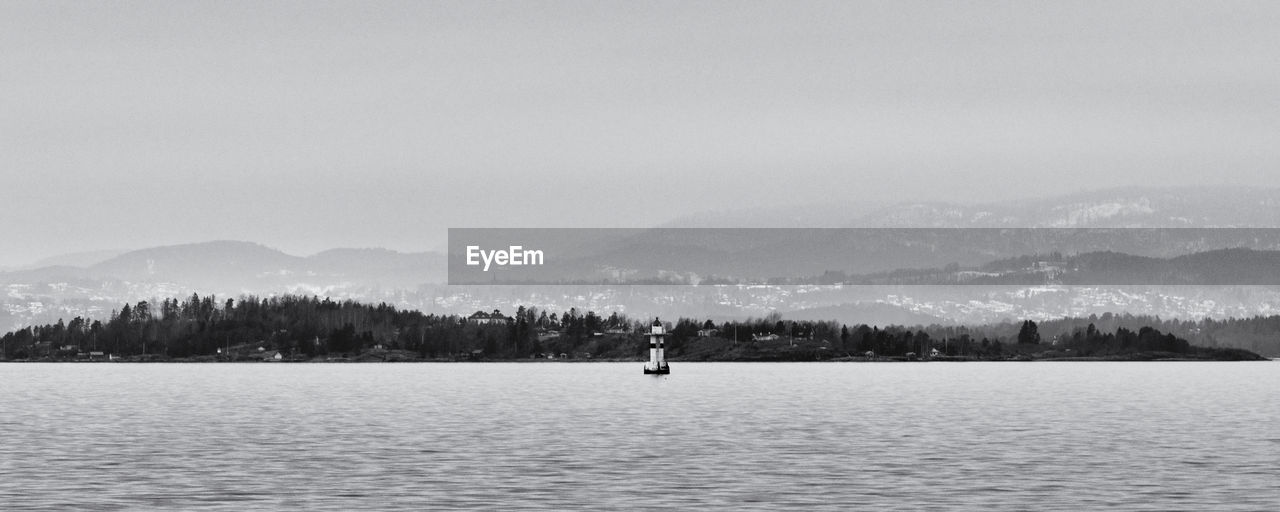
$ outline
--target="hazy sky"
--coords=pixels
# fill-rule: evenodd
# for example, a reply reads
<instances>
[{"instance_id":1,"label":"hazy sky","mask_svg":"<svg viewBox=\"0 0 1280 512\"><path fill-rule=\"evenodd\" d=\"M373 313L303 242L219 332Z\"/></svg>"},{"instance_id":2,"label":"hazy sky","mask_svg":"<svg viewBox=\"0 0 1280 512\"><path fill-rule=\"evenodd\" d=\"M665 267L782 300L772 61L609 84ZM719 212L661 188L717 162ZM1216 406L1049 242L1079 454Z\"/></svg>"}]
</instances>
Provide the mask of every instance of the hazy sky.
<instances>
[{"instance_id":1,"label":"hazy sky","mask_svg":"<svg viewBox=\"0 0 1280 512\"><path fill-rule=\"evenodd\" d=\"M301 255L336 246L380 246L411 251L440 246L449 226L646 226L690 212L775 204L884 198L981 201L1113 186L1153 184L1280 184L1280 3L1272 2L717 2L50 2L0 2L0 266L60 253L219 239L253 240Z\"/></svg>"}]
</instances>

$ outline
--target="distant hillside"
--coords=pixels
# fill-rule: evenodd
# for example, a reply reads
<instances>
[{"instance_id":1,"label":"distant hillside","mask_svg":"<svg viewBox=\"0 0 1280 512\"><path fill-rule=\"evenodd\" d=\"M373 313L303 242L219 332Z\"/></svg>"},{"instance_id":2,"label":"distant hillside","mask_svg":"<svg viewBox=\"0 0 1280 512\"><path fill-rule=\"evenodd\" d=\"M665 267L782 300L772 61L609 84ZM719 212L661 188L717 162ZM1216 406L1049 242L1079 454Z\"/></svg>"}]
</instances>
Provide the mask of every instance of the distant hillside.
<instances>
[{"instance_id":1,"label":"distant hillside","mask_svg":"<svg viewBox=\"0 0 1280 512\"><path fill-rule=\"evenodd\" d=\"M13 270L22 270L57 266L78 267L88 267L115 257L128 251L122 250L98 250L94 251L85 251L60 255L42 259L30 264L21 266Z\"/></svg>"},{"instance_id":2,"label":"distant hillside","mask_svg":"<svg viewBox=\"0 0 1280 512\"><path fill-rule=\"evenodd\" d=\"M1280 250L1280 233L1220 228L1280 228L1280 188L1234 187L1131 187L1073 193L1033 199L974 204L958 202L889 202L881 198L860 198L855 195L843 203L821 203L808 206L763 205L734 212L710 212L676 219L662 227L764 227L731 235L704 230L666 230L642 233L593 253L581 252L575 269L603 263L648 274L663 270L753 279L813 275L829 270L857 273L884 272L896 269L978 265L999 259L1058 251L1067 254L1109 251L1154 258L1167 258L1194 253L1240 247L1262 250ZM826 227L877 228L858 232L856 237L839 236L833 231L768 228L822 228ZM1189 228L1186 232L1179 229L1118 231L1114 228ZM1002 229L1057 228L1024 230L1011 237ZM989 228L956 231L952 228Z\"/></svg>"},{"instance_id":3,"label":"distant hillside","mask_svg":"<svg viewBox=\"0 0 1280 512\"><path fill-rule=\"evenodd\" d=\"M976 268L992 261L1041 254L1087 254L1107 251L1149 258L1168 258L1225 249L1245 248L1263 251L1280 251L1280 228L1075 228L1053 229L1029 228L938 228L714 229L691 229L615 230L607 234L612 240L580 245L585 249L537 246L550 254L546 266L482 272L479 267L455 268L454 283L523 282L547 284L561 282L601 282L621 276L633 283L671 275L725 278L737 283L758 283L805 278L831 271L862 275L890 272L901 269L924 269L954 266ZM559 230L509 231L507 239L536 238ZM584 240L596 235L592 231L579 234ZM460 262L463 256L457 252L453 257Z\"/></svg>"},{"instance_id":4,"label":"distant hillside","mask_svg":"<svg viewBox=\"0 0 1280 512\"><path fill-rule=\"evenodd\" d=\"M1044 261L1046 257L1024 257L999 261L984 265L978 273L955 272L945 275L939 282L981 284L1040 284L1051 283L1071 285L1092 284L1129 285L1280 285L1280 251L1271 250L1263 251L1244 248L1235 248L1200 252L1168 258L1156 258L1126 254L1112 251L1088 253L1064 257L1061 261ZM908 271L898 275L909 275Z\"/></svg>"},{"instance_id":5,"label":"distant hillside","mask_svg":"<svg viewBox=\"0 0 1280 512\"><path fill-rule=\"evenodd\" d=\"M195 286L216 287L231 285L252 286L257 281L276 283L275 278L297 272L305 266L306 260L256 243L229 241L212 242L159 247L131 251L93 266L88 269L99 276L136 282L153 281L190 283Z\"/></svg>"},{"instance_id":6,"label":"distant hillside","mask_svg":"<svg viewBox=\"0 0 1280 512\"><path fill-rule=\"evenodd\" d=\"M87 267L55 266L0 273L0 283L44 283L92 281L142 283L167 283L186 288L210 290L220 293L281 293L299 289L306 290L334 287L376 287L387 286L411 288L428 283L444 281L444 257L438 253L403 253L382 249L335 249L307 257L294 256L260 244L235 241L210 242L157 247L126 252Z\"/></svg>"},{"instance_id":7,"label":"distant hillside","mask_svg":"<svg viewBox=\"0 0 1280 512\"><path fill-rule=\"evenodd\" d=\"M883 198L863 198L854 193L841 203L822 203L811 205L765 205L729 212L706 212L677 218L661 227L873 227L1045 227L1068 228L1161 227L1280 227L1280 189L1248 187L1126 187L1046 196L1041 198L984 203L888 201Z\"/></svg>"}]
</instances>

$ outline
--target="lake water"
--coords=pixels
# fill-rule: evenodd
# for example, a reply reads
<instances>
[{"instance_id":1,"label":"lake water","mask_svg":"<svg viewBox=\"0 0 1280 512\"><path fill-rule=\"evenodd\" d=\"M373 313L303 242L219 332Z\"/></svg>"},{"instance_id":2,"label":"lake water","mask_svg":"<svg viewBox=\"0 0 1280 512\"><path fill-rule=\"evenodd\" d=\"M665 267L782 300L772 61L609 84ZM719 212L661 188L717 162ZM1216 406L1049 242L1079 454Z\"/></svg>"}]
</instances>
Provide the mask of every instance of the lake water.
<instances>
[{"instance_id":1,"label":"lake water","mask_svg":"<svg viewBox=\"0 0 1280 512\"><path fill-rule=\"evenodd\" d=\"M542 363L498 364L0 364L0 509L9 510L484 509L648 509L1013 510L1146 509L1280 510L1280 362L1008 363L674 363L671 376L645 376L637 363Z\"/></svg>"}]
</instances>

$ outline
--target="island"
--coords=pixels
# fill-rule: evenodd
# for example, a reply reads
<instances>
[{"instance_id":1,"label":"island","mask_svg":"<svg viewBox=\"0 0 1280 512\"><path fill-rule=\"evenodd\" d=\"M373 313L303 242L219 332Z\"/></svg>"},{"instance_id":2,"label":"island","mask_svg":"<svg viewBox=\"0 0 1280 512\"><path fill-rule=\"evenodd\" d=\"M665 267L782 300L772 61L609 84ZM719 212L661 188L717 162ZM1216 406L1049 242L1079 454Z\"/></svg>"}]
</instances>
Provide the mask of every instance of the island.
<instances>
[{"instance_id":1,"label":"island","mask_svg":"<svg viewBox=\"0 0 1280 512\"><path fill-rule=\"evenodd\" d=\"M644 361L648 346L644 335L655 318L634 319L615 311L607 316L574 308L558 313L520 305L509 317L500 310L444 315L397 308L386 303L368 304L309 296L243 297L223 300L196 294L182 299L166 298L158 306L145 301L124 305L102 321L77 317L65 322L21 328L0 336L0 361L240 362L577 361ZM1208 347L1146 324L1161 320L1119 315L978 325L879 326L842 324L832 321L787 320L773 313L765 317L734 320L680 318L666 322L666 353L669 361L858 361L862 362L1059 361L1251 361L1268 359L1248 349L1222 344L1210 335ZM1176 323L1201 335L1205 324L1220 330L1237 323ZM1262 326L1278 325L1275 317L1252 319Z\"/></svg>"}]
</instances>

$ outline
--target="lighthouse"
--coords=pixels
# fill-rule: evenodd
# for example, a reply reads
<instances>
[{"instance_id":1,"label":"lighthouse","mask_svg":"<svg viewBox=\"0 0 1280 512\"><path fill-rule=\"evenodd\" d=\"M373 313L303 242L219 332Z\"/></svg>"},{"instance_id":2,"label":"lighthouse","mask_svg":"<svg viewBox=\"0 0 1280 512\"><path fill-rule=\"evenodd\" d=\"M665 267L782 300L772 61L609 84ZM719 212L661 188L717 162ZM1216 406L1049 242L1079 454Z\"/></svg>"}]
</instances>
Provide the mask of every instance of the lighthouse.
<instances>
[{"instance_id":1,"label":"lighthouse","mask_svg":"<svg viewBox=\"0 0 1280 512\"><path fill-rule=\"evenodd\" d=\"M663 338L667 335L660 321L656 317L648 334L649 342L649 360L644 369L644 374L670 374L669 367L665 359Z\"/></svg>"}]
</instances>

